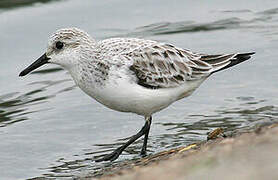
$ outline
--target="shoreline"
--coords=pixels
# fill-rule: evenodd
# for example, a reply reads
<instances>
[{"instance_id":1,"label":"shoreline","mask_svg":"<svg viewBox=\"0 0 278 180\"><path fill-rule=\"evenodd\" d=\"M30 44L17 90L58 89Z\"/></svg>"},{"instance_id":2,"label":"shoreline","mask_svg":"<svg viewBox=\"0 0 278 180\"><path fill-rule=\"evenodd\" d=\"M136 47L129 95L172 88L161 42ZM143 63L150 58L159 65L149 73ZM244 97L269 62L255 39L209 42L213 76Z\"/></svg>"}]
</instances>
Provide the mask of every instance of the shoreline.
<instances>
[{"instance_id":1,"label":"shoreline","mask_svg":"<svg viewBox=\"0 0 278 180\"><path fill-rule=\"evenodd\" d=\"M247 131L240 131L224 133L219 127L207 136L213 139L207 141L197 142L186 146L164 151L135 160L126 160L110 167L104 167L98 172L94 174L89 174L84 177L75 178L82 180L115 180L136 179L140 180L147 179L203 179L206 175L207 179L221 179L225 176L225 179L263 179L277 177L278 179L278 171L270 171L270 169L278 169L278 155L274 156L278 153L278 123L271 124L263 124ZM261 168L260 166L261 162L263 162Z\"/></svg>"}]
</instances>

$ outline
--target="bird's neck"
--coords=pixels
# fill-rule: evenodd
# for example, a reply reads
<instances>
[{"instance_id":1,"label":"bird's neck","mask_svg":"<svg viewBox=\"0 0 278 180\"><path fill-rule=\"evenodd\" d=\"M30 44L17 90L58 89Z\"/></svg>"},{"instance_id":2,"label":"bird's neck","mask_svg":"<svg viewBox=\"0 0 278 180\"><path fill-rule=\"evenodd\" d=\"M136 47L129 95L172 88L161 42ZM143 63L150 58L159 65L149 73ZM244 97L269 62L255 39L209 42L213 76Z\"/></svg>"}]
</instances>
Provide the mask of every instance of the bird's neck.
<instances>
[{"instance_id":1,"label":"bird's neck","mask_svg":"<svg viewBox=\"0 0 278 180\"><path fill-rule=\"evenodd\" d=\"M93 58L89 59L84 59L80 61L81 62L77 64L69 69L67 69L71 75L77 85L82 89L86 88L89 86L93 87L94 86L101 87L105 85L105 81L108 79L108 75L110 67L110 65L105 62L94 60L96 59Z\"/></svg>"}]
</instances>

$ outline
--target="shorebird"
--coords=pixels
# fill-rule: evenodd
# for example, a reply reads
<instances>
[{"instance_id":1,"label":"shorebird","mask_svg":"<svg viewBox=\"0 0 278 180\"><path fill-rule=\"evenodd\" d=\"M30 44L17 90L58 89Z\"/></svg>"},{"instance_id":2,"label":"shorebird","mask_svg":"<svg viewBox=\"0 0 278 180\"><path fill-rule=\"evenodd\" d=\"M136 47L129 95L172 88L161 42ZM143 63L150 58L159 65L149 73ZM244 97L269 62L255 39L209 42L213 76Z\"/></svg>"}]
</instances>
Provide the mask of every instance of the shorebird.
<instances>
[{"instance_id":1,"label":"shorebird","mask_svg":"<svg viewBox=\"0 0 278 180\"><path fill-rule=\"evenodd\" d=\"M249 59L255 52L211 55L193 52L187 49L180 48L170 44L149 40L134 38L112 38L100 41L96 41L85 32L76 28L68 28L58 30L50 37L46 51L43 55L19 74L19 76L24 76L30 72L43 65L49 63L60 65L69 72L76 84L87 94L102 104L114 110L124 112L129 112L144 116L145 120L145 124L139 132L133 136L124 144L111 153L104 156L96 161L112 161L118 158L125 148L144 135L143 147L142 145L141 155L146 155L147 142L153 114L167 107L174 102L191 95L196 88L213 73L226 69Z\"/></svg>"}]
</instances>

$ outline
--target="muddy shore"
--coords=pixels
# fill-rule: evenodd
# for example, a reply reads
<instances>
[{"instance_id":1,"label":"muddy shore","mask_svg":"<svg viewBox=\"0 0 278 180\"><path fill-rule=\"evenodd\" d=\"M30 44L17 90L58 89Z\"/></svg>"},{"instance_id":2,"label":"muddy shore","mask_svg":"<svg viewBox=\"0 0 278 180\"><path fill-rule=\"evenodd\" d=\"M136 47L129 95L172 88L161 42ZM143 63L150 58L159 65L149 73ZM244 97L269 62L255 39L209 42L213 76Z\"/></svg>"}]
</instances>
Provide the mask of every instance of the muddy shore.
<instances>
[{"instance_id":1,"label":"muddy shore","mask_svg":"<svg viewBox=\"0 0 278 180\"><path fill-rule=\"evenodd\" d=\"M115 166L105 167L95 174L91 174L77 179L88 180L125 180L134 179L138 180L153 179L167 180L172 179L247 179L273 179L278 178L278 123L261 125L251 130L225 133L221 129L217 129L207 136L210 140L202 142L198 142L187 146L165 151L136 160L127 160Z\"/></svg>"}]
</instances>

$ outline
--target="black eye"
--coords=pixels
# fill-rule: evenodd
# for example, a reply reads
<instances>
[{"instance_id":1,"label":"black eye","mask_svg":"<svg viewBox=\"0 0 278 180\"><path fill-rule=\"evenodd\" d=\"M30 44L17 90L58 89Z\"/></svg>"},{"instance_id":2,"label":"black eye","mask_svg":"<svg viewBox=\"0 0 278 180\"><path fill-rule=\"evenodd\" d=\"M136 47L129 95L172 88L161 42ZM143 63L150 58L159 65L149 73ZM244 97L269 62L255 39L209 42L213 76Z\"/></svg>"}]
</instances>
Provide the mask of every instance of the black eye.
<instances>
[{"instance_id":1,"label":"black eye","mask_svg":"<svg viewBox=\"0 0 278 180\"><path fill-rule=\"evenodd\" d=\"M56 48L58 49L62 49L64 45L62 42L58 41L57 43L56 41Z\"/></svg>"}]
</instances>

